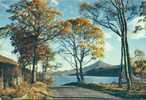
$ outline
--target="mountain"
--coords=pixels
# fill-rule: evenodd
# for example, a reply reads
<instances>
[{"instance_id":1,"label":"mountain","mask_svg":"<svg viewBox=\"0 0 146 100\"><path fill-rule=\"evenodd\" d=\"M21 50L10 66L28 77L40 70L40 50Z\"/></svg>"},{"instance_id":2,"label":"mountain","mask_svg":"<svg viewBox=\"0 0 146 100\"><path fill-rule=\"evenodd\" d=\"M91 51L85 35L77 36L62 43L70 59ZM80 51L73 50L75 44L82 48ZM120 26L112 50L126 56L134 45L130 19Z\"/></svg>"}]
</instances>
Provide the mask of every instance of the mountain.
<instances>
[{"instance_id":1,"label":"mountain","mask_svg":"<svg viewBox=\"0 0 146 100\"><path fill-rule=\"evenodd\" d=\"M120 65L112 65L105 63L101 61L99 61L95 63L87 67L86 67L83 69L84 75L91 76L118 76L120 69Z\"/></svg>"},{"instance_id":2,"label":"mountain","mask_svg":"<svg viewBox=\"0 0 146 100\"><path fill-rule=\"evenodd\" d=\"M97 61L99 62L96 62L93 64L83 68L83 74L87 76L118 76L120 69L120 65L112 65L105 63L101 61ZM56 74L71 75L75 75L75 70L67 70L69 71L60 72L62 73L58 72Z\"/></svg>"}]
</instances>

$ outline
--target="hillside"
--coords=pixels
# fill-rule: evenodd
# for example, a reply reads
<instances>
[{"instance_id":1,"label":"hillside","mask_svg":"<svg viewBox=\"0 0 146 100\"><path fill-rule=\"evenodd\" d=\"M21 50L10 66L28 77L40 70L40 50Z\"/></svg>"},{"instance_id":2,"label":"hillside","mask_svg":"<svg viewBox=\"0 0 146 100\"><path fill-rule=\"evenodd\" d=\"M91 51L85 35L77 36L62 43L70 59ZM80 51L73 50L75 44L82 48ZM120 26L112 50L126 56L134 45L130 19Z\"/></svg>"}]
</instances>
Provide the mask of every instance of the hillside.
<instances>
[{"instance_id":1,"label":"hillside","mask_svg":"<svg viewBox=\"0 0 146 100\"><path fill-rule=\"evenodd\" d=\"M84 68L83 69L83 74L87 76L118 76L119 71L120 69L120 65L112 65L105 63L101 61L99 61L91 65ZM75 75L75 70L68 70L70 71L65 71L60 73L58 72L54 74L72 75Z\"/></svg>"}]
</instances>

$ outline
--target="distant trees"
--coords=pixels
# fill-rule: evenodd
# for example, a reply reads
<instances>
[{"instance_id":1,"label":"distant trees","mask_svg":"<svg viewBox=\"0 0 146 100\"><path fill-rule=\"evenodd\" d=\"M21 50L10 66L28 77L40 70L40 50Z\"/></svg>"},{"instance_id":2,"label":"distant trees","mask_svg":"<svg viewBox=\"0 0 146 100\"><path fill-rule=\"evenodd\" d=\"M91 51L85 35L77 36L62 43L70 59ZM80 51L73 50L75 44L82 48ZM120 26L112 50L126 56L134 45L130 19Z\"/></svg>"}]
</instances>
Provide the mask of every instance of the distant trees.
<instances>
[{"instance_id":1,"label":"distant trees","mask_svg":"<svg viewBox=\"0 0 146 100\"><path fill-rule=\"evenodd\" d=\"M90 21L84 18L78 18L76 19L71 19L64 21L66 22L61 22L63 27L61 31L61 34L59 39L60 49L59 51L63 57L76 71L76 75L78 82L83 82L84 80L83 70L83 66L87 65L92 59L94 55L96 57L101 57L103 56L104 48L104 35L100 28L99 28L91 23Z\"/></svg>"},{"instance_id":2,"label":"distant trees","mask_svg":"<svg viewBox=\"0 0 146 100\"><path fill-rule=\"evenodd\" d=\"M103 0L99 0L94 3L95 4L81 3L80 10L81 8L81 14L86 17L89 18L95 22L96 24L101 25L101 26L110 30L119 36L121 40L121 71L119 75L119 86L122 86L122 75L123 67L124 65L126 79L127 81L127 88L128 90L131 88L132 84L131 68L130 61L129 47L128 43L127 32L128 29L127 22L128 21L133 18L134 18L135 15L138 15L139 10L138 12L139 7L138 2L137 0Z\"/></svg>"},{"instance_id":3,"label":"distant trees","mask_svg":"<svg viewBox=\"0 0 146 100\"><path fill-rule=\"evenodd\" d=\"M145 76L146 72L146 61L145 54L142 50L136 49L134 53L134 56L132 60L132 66L134 74L135 75L142 77L141 78Z\"/></svg>"},{"instance_id":4,"label":"distant trees","mask_svg":"<svg viewBox=\"0 0 146 100\"><path fill-rule=\"evenodd\" d=\"M56 18L59 14L59 13L55 8L49 7L48 8L48 4L43 0L31 0L33 1L27 0L23 0L19 2L12 5L11 6L9 10L7 10L11 15L10 20L11 18L12 23L2 28L1 29L2 33L5 33L8 37L9 35L13 47L15 47L14 52L14 53L18 53L20 63L24 65L25 66L31 64L33 65L32 74L32 78L31 83L34 83L35 81L35 65L37 65L38 61L41 60L45 61L52 58L48 58L51 49L48 47L47 42L47 41L52 39L58 35L58 27Z\"/></svg>"}]
</instances>

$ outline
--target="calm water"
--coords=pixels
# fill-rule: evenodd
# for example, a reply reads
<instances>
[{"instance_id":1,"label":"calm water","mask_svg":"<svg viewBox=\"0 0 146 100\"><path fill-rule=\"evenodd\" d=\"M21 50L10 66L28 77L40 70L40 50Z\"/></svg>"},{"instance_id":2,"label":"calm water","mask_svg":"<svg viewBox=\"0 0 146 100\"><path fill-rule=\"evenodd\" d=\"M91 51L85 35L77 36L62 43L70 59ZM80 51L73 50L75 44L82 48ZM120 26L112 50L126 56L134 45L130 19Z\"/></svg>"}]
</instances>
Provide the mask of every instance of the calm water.
<instances>
[{"instance_id":1,"label":"calm water","mask_svg":"<svg viewBox=\"0 0 146 100\"><path fill-rule=\"evenodd\" d=\"M101 77L93 76L85 76L85 83L117 83L118 81L118 77L103 77L99 76ZM66 76L60 75L62 76L53 76L53 86L60 86L64 84L72 82L76 82L77 81L76 76Z\"/></svg>"}]
</instances>

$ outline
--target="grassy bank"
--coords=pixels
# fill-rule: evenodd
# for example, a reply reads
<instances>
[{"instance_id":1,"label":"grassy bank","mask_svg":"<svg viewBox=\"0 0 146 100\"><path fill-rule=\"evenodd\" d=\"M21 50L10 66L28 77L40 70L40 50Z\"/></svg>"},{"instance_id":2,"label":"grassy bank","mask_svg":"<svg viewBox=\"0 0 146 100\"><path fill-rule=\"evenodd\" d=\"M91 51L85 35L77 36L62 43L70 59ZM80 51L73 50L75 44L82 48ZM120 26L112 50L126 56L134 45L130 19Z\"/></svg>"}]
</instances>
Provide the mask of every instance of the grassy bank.
<instances>
[{"instance_id":1,"label":"grassy bank","mask_svg":"<svg viewBox=\"0 0 146 100\"><path fill-rule=\"evenodd\" d=\"M7 89L0 88L0 100L2 99L3 100L10 100L14 99L21 100L31 100L29 99L33 100L40 99L38 100L43 100L48 98L52 98L51 97L53 94L50 89L49 89L47 84L42 82L37 82L33 84L29 84L26 82L22 82L21 85L18 86L14 88L5 88Z\"/></svg>"},{"instance_id":2,"label":"grassy bank","mask_svg":"<svg viewBox=\"0 0 146 100\"><path fill-rule=\"evenodd\" d=\"M119 88L117 84L90 84L80 83L72 82L74 83L64 84L67 85L81 87L94 90L109 94L115 96L120 97L126 99L139 99L137 100L142 99L146 99L146 87L142 87L142 89L136 89L136 88L129 91L126 90L126 86L123 86L123 88Z\"/></svg>"}]
</instances>

